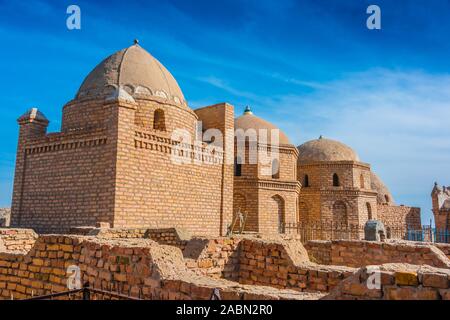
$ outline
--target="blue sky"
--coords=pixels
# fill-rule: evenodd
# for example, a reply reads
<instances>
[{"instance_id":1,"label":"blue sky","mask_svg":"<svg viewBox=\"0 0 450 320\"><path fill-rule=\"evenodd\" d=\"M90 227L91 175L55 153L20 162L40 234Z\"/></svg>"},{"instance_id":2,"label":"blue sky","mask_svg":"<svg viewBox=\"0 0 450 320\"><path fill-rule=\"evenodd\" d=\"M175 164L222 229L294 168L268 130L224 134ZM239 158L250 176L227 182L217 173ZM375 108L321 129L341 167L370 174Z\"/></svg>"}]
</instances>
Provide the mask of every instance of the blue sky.
<instances>
[{"instance_id":1,"label":"blue sky","mask_svg":"<svg viewBox=\"0 0 450 320\"><path fill-rule=\"evenodd\" d=\"M445 0L348 1L266 1L260 0L228 1L107 1L0 1L0 35L2 46L0 52L0 114L2 118L0 150L0 206L10 206L18 126L15 120L27 109L36 105L51 120L49 131L59 131L62 106L73 97L83 79L94 66L108 55L131 44L134 38L168 68L178 81L191 107L198 107L224 101L234 104L237 115L248 103L256 114L276 124L289 135L293 143L299 144L322 135L339 140L353 147L389 187L398 203L422 207L424 223L430 220L430 194L434 181L450 185L450 40L450 2ZM81 7L81 30L69 31L66 27L66 7L75 3ZM368 4L379 4L382 14L382 30L367 30L366 25Z\"/></svg>"}]
</instances>

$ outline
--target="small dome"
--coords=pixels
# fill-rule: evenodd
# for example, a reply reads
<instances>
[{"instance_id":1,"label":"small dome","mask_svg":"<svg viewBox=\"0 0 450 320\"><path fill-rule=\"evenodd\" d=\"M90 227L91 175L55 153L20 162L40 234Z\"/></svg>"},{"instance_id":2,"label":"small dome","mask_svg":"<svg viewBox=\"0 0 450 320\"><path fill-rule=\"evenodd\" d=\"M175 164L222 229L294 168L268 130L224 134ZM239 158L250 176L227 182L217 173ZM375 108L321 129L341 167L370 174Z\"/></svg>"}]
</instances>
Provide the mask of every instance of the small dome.
<instances>
[{"instance_id":1,"label":"small dome","mask_svg":"<svg viewBox=\"0 0 450 320\"><path fill-rule=\"evenodd\" d=\"M380 204L386 204L393 205L395 204L394 199L389 190L386 186L381 180L375 173L371 172L371 189L377 192L377 203Z\"/></svg>"},{"instance_id":2,"label":"small dome","mask_svg":"<svg viewBox=\"0 0 450 320\"><path fill-rule=\"evenodd\" d=\"M156 59L135 41L135 44L127 48L121 50L108 57L93 69L84 80L76 96L78 98L86 96L108 96L117 89L122 88L128 92L133 97L139 96L154 97L179 105L186 105L183 94L176 81L169 71Z\"/></svg>"},{"instance_id":3,"label":"small dome","mask_svg":"<svg viewBox=\"0 0 450 320\"><path fill-rule=\"evenodd\" d=\"M251 111L249 107L246 107L245 111L243 115L235 119L234 123L235 129L241 129L245 132L249 129L254 129L259 139L259 134L260 134L259 130L263 129L267 130L267 143L271 143L271 130L275 129L279 130L279 144L282 145L291 144L288 137L277 127L269 122L258 117L254 115Z\"/></svg>"},{"instance_id":4,"label":"small dome","mask_svg":"<svg viewBox=\"0 0 450 320\"><path fill-rule=\"evenodd\" d=\"M360 161L358 156L355 151L346 145L340 142L334 140L322 138L322 136L318 139L309 141L299 146L298 147L299 155L298 160L299 162L316 161Z\"/></svg>"}]
</instances>

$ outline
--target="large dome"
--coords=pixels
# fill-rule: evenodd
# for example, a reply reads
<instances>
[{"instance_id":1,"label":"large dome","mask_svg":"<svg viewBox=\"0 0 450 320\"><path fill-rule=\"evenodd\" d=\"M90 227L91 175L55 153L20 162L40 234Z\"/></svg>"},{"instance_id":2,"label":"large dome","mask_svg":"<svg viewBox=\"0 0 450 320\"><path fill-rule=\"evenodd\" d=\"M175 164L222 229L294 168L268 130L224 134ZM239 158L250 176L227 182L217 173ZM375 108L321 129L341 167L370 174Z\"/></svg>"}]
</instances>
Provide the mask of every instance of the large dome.
<instances>
[{"instance_id":1,"label":"large dome","mask_svg":"<svg viewBox=\"0 0 450 320\"><path fill-rule=\"evenodd\" d=\"M385 204L394 205L395 203L392 195L387 187L375 173L371 172L371 189L377 192L377 203L381 204Z\"/></svg>"},{"instance_id":2,"label":"large dome","mask_svg":"<svg viewBox=\"0 0 450 320\"><path fill-rule=\"evenodd\" d=\"M316 161L360 161L358 156L355 151L346 145L340 142L333 140L320 137L319 139L309 141L299 146L298 147L299 155L298 160L299 162Z\"/></svg>"},{"instance_id":3,"label":"large dome","mask_svg":"<svg viewBox=\"0 0 450 320\"><path fill-rule=\"evenodd\" d=\"M267 143L271 143L271 130L279 130L279 144L282 145L291 144L288 137L277 127L269 122L258 117L252 114L248 106L243 115L235 119L234 123L235 129L241 129L245 132L249 129L254 129L259 138L260 133L259 130L263 129L267 130Z\"/></svg>"},{"instance_id":4,"label":"large dome","mask_svg":"<svg viewBox=\"0 0 450 320\"><path fill-rule=\"evenodd\" d=\"M163 100L170 103L180 105L186 105L183 93L172 75L161 63L145 50L135 41L135 44L119 51L106 58L90 72L83 82L76 96L78 98L89 96L101 96L110 94L114 89L122 88L134 97L141 97L154 98L158 100Z\"/></svg>"}]
</instances>

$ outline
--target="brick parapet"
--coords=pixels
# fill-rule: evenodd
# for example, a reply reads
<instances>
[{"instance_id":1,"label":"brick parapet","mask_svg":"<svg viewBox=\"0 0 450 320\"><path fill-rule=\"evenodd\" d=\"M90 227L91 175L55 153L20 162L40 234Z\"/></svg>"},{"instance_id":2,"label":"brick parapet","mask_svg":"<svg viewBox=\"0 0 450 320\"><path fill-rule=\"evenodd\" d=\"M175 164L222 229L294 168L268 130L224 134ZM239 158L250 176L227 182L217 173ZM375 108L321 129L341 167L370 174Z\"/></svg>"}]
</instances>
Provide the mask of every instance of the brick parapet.
<instances>
[{"instance_id":1,"label":"brick parapet","mask_svg":"<svg viewBox=\"0 0 450 320\"><path fill-rule=\"evenodd\" d=\"M440 268L450 268L450 260L444 253L435 246L431 244L405 241L371 242L362 240L356 241L343 240L327 241L318 241L314 240L304 244L311 259L321 264L330 265L342 265L352 267L360 267L370 265L378 265L386 263L395 263L393 262L432 266Z\"/></svg>"}]
</instances>

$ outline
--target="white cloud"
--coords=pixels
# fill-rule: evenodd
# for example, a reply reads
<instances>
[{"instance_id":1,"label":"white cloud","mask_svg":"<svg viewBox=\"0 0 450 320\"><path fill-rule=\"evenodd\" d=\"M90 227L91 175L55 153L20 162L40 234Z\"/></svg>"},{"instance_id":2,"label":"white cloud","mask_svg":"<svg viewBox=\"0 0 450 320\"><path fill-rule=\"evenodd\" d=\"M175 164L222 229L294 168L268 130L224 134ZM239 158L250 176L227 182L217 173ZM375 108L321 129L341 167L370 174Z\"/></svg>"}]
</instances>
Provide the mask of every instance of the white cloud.
<instances>
[{"instance_id":1,"label":"white cloud","mask_svg":"<svg viewBox=\"0 0 450 320\"><path fill-rule=\"evenodd\" d=\"M410 72L381 69L374 69L366 72L351 74L342 79L323 84L312 93L306 95L279 97L269 108L279 107L280 118L290 114L289 119L277 123L284 128L295 143L300 143L315 138L321 134L327 137L339 140L353 147L359 154L362 160L371 164L374 170L378 172L388 185L399 203L422 206L427 222L431 204L430 193L433 182L437 180L444 184L450 184L450 74L429 74L419 71ZM412 201L410 195L416 195Z\"/></svg>"}]
</instances>

